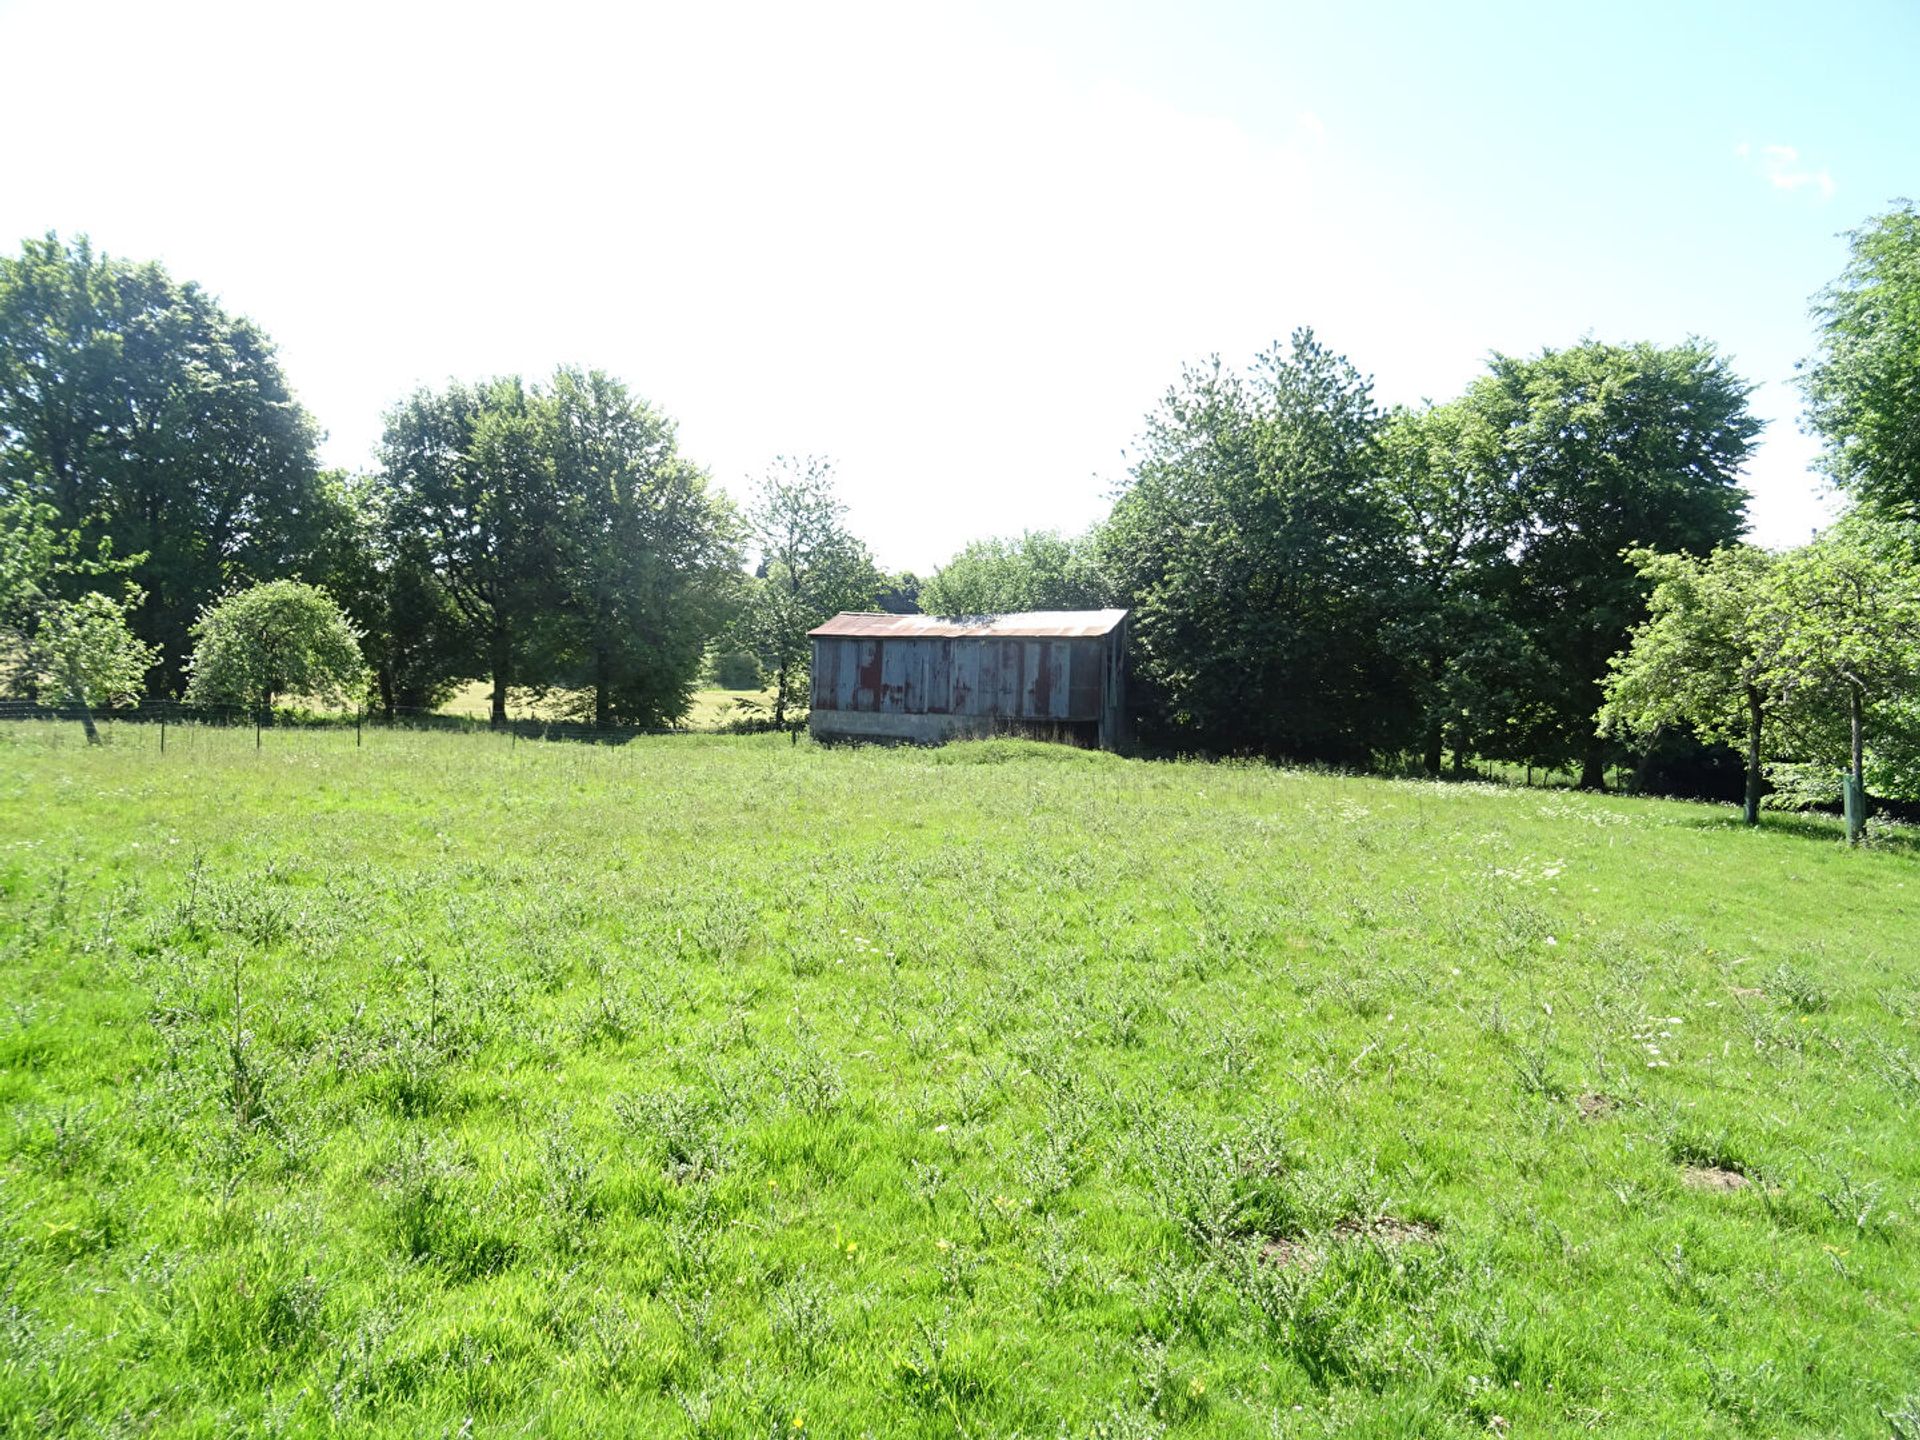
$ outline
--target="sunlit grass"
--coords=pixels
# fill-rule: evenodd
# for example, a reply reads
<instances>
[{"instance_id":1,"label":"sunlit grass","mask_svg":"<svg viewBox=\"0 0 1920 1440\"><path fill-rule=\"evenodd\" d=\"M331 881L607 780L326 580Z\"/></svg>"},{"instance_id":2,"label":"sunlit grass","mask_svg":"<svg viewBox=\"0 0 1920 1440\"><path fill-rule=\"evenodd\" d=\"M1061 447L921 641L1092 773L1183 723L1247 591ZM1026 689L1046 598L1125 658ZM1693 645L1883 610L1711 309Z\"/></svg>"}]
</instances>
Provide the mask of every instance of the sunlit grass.
<instances>
[{"instance_id":1,"label":"sunlit grass","mask_svg":"<svg viewBox=\"0 0 1920 1440\"><path fill-rule=\"evenodd\" d=\"M72 726L0 727L0 1094L7 1122L0 1208L0 1428L10 1433L1085 1435L1879 1434L1920 1385L1918 862L1902 851L1847 852L1825 821L1744 830L1715 807L1222 766L1150 764L1004 741L934 751L822 749L777 738L655 738L614 748L383 731L234 732L120 727L94 752Z\"/></svg>"},{"instance_id":2,"label":"sunlit grass","mask_svg":"<svg viewBox=\"0 0 1920 1440\"><path fill-rule=\"evenodd\" d=\"M712 729L743 716L737 702L744 700L769 703L771 692L747 692L716 689L696 690L689 712L679 723L691 729ZM491 715L492 684L484 680L464 684L452 698L439 708L441 713L485 720ZM551 719L561 714L567 699L563 692L554 692L544 702L536 704L526 691L509 690L508 716L517 719Z\"/></svg>"}]
</instances>

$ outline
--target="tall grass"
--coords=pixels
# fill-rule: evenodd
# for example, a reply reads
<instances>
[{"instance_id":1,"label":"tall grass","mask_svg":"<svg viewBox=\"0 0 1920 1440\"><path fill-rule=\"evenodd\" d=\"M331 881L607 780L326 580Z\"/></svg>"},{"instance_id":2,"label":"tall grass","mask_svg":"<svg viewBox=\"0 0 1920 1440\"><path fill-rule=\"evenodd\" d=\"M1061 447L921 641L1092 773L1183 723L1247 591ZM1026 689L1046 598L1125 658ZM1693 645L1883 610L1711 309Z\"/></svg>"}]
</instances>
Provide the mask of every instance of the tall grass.
<instances>
[{"instance_id":1,"label":"tall grass","mask_svg":"<svg viewBox=\"0 0 1920 1440\"><path fill-rule=\"evenodd\" d=\"M0 1432L26 1434L1234 1435L1883 1434L1919 1413L1920 864L1900 849L1851 854L1821 825L1743 827L1713 807L1196 764L1143 764L1001 740L925 753L688 736L593 748L442 734L252 733L118 734L94 751L57 726L0 727Z\"/></svg>"}]
</instances>

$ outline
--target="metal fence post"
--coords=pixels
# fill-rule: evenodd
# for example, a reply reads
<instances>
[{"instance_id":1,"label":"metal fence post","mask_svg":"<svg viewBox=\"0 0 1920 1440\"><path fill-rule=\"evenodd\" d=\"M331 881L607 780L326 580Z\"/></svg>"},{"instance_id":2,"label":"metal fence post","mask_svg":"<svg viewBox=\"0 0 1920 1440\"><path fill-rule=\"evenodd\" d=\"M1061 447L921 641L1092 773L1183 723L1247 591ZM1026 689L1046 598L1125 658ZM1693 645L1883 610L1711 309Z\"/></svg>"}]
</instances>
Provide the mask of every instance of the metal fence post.
<instances>
[{"instance_id":1,"label":"metal fence post","mask_svg":"<svg viewBox=\"0 0 1920 1440\"><path fill-rule=\"evenodd\" d=\"M356 748L360 748L362 743L362 710L357 707L356 712Z\"/></svg>"},{"instance_id":2,"label":"metal fence post","mask_svg":"<svg viewBox=\"0 0 1920 1440\"><path fill-rule=\"evenodd\" d=\"M166 711L164 703L160 707L160 729L159 733L160 739L159 749L163 756L166 749Z\"/></svg>"}]
</instances>

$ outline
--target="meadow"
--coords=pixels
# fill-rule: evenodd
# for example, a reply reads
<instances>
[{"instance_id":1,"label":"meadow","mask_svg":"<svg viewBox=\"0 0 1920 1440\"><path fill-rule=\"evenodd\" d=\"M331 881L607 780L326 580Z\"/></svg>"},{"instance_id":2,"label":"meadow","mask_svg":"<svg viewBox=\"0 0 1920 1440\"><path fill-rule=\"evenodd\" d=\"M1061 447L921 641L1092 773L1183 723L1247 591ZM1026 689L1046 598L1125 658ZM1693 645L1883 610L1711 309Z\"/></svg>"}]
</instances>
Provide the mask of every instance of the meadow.
<instances>
[{"instance_id":1,"label":"meadow","mask_svg":"<svg viewBox=\"0 0 1920 1440\"><path fill-rule=\"evenodd\" d=\"M1729 808L1479 785L1354 778L1259 766L1152 763L1000 740L931 751L825 749L779 737L672 736L599 747L432 733L213 730L118 727L93 751L71 725L0 726L0 1432L19 1435L1410 1436L1920 1435L1920 858L1897 842L1850 853L1827 821L1776 819L1749 833Z\"/></svg>"}]
</instances>

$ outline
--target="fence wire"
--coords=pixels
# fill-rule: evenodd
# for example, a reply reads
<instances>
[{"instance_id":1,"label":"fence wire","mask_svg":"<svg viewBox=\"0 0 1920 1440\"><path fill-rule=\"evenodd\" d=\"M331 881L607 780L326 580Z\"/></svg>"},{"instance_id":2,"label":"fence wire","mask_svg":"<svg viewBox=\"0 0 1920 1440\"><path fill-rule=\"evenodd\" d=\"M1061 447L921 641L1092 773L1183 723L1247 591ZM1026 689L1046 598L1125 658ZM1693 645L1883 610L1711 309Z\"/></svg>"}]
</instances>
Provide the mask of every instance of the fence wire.
<instances>
[{"instance_id":1,"label":"fence wire","mask_svg":"<svg viewBox=\"0 0 1920 1440\"><path fill-rule=\"evenodd\" d=\"M91 710L91 717L104 738L123 725L153 731L160 749L166 748L168 728L198 727L254 731L257 746L264 747L271 735L293 731L349 733L362 745L369 734L404 731L502 735L517 740L613 744L654 736L729 735L784 732L795 736L804 725L804 716L777 727L769 720L749 717L706 726L599 726L586 722L525 716L509 717L504 724L494 725L489 718L413 707L378 708L353 712L318 712L288 709L263 712L240 706L193 705L167 700L145 700L136 705ZM24 699L0 699L0 721L43 721L82 724L87 715L79 706L50 704Z\"/></svg>"}]
</instances>

